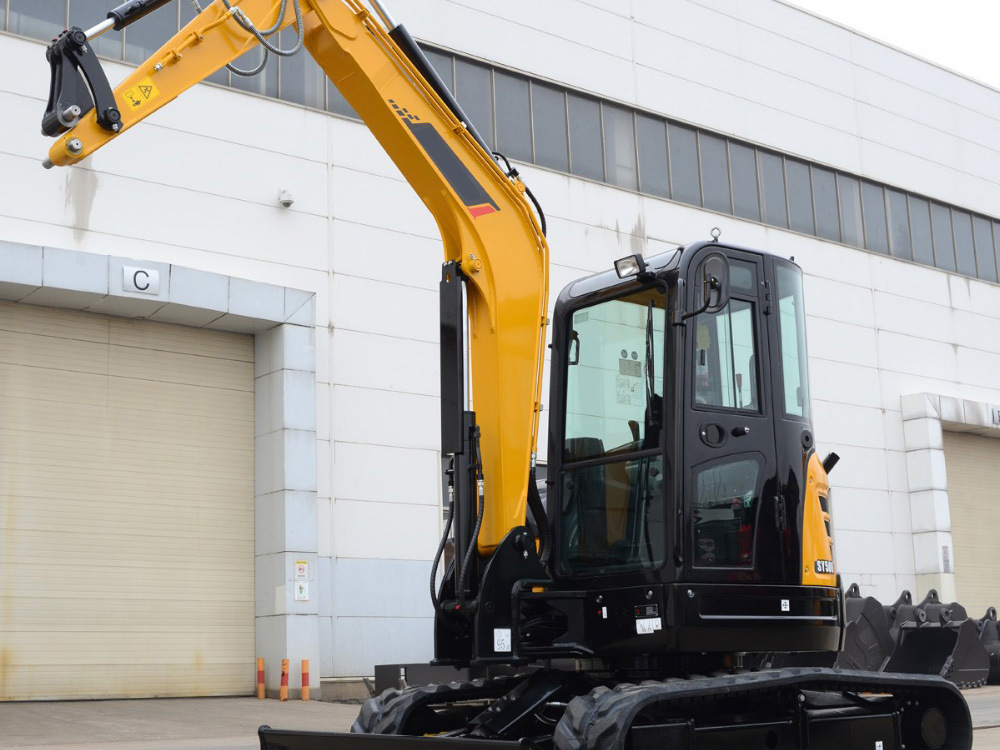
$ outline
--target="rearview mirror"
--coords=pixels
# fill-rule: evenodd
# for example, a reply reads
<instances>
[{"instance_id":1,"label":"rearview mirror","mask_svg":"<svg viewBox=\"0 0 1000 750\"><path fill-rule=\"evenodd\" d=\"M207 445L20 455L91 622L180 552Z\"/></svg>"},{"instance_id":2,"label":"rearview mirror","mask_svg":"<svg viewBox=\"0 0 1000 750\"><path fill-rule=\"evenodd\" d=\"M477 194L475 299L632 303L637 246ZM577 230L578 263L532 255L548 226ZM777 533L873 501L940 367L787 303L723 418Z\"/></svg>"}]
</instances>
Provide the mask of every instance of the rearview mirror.
<instances>
[{"instance_id":1,"label":"rearview mirror","mask_svg":"<svg viewBox=\"0 0 1000 750\"><path fill-rule=\"evenodd\" d=\"M703 308L699 312L715 313L724 308L728 302L729 274L729 264L725 256L720 254L711 254L703 262L701 268L701 296Z\"/></svg>"},{"instance_id":2,"label":"rearview mirror","mask_svg":"<svg viewBox=\"0 0 1000 750\"><path fill-rule=\"evenodd\" d=\"M683 325L684 320L703 313L713 314L722 310L728 304L729 292L730 268L728 260L725 255L717 252L710 254L702 261L697 279L691 283L697 283L695 304L697 308L686 313L680 307L673 312L672 325Z\"/></svg>"}]
</instances>

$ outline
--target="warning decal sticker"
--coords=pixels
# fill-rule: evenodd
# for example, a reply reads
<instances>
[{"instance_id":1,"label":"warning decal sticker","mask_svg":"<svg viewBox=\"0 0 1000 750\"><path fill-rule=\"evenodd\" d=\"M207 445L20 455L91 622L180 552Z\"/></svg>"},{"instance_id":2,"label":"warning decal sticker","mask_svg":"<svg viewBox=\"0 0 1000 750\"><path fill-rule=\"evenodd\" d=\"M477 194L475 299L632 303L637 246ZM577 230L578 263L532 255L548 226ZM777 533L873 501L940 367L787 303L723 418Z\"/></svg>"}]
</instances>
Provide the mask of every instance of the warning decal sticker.
<instances>
[{"instance_id":1,"label":"warning decal sticker","mask_svg":"<svg viewBox=\"0 0 1000 750\"><path fill-rule=\"evenodd\" d=\"M123 95L126 104L133 110L137 109L145 103L154 99L159 95L159 91L153 82L151 77L146 77L134 86L126 90Z\"/></svg>"}]
</instances>

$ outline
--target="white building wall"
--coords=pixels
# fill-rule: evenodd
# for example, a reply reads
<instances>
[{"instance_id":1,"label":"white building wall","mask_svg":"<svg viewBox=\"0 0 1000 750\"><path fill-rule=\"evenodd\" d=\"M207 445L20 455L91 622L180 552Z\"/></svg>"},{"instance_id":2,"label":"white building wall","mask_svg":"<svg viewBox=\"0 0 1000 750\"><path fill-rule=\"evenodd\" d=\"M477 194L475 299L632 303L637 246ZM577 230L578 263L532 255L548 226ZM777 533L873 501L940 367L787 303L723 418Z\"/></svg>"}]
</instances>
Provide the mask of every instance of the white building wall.
<instances>
[{"instance_id":1,"label":"white building wall","mask_svg":"<svg viewBox=\"0 0 1000 750\"><path fill-rule=\"evenodd\" d=\"M424 660L432 654L427 578L438 535L437 283L442 255L435 223L362 125L299 107L208 85L196 88L78 168L45 171L38 165L49 145L37 132L49 80L43 44L0 35L6 74L0 78L0 105L6 124L0 155L0 240L170 263L315 293L316 358L319 633L323 676L369 675L374 662ZM1000 94L774 0L637 0L509 2L502 9L481 0L414 0L397 9L416 36L430 43L992 215L1000 203ZM900 398L924 392L1000 404L1000 287L808 237L529 166L522 169L549 216L553 291L634 251L652 254L707 235L717 225L726 240L794 256L806 271L815 428L819 451L836 450L844 459L834 473L838 562L844 578L887 600L917 583ZM275 201L279 188L293 191L295 206L282 210ZM124 76L126 65L106 63L112 81Z\"/></svg>"}]
</instances>

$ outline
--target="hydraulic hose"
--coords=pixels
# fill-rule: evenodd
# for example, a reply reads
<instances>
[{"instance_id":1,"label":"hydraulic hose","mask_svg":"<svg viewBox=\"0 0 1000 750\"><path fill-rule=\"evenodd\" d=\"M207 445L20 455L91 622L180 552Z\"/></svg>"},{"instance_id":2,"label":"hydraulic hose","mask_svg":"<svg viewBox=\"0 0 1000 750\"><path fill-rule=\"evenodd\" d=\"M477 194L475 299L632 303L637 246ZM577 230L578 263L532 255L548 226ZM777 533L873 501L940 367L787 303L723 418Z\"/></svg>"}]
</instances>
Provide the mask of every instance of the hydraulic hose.
<instances>
[{"instance_id":1,"label":"hydraulic hose","mask_svg":"<svg viewBox=\"0 0 1000 750\"><path fill-rule=\"evenodd\" d=\"M543 567L547 566L551 554L552 544L552 535L546 511L538 491L535 471L533 467L530 472L527 496L528 507L535 522L538 531L540 543L539 560Z\"/></svg>"},{"instance_id":2,"label":"hydraulic hose","mask_svg":"<svg viewBox=\"0 0 1000 750\"><path fill-rule=\"evenodd\" d=\"M450 505L444 531L437 549L433 562L430 577L430 595L435 611L440 610L440 602L437 592L436 582L439 565L453 524L454 514L454 483L455 461L453 456L448 473L448 485Z\"/></svg>"},{"instance_id":3,"label":"hydraulic hose","mask_svg":"<svg viewBox=\"0 0 1000 750\"><path fill-rule=\"evenodd\" d=\"M471 442L473 459L470 463L470 472L472 476L472 484L476 489L478 496L478 507L476 523L467 549L464 557L461 572L456 591L456 597L460 606L465 604L465 586L468 574L478 543L478 539L482 524L485 505L484 481L480 451L480 428L476 426L473 433L473 438Z\"/></svg>"}]
</instances>

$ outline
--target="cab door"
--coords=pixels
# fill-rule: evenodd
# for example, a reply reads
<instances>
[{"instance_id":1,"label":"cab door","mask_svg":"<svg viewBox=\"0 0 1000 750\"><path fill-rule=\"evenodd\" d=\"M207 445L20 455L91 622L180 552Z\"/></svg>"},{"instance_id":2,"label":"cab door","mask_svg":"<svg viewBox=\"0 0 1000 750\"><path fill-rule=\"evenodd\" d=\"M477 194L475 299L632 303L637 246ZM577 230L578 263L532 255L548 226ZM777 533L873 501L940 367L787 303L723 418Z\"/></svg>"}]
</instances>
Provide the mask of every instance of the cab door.
<instances>
[{"instance_id":1,"label":"cab door","mask_svg":"<svg viewBox=\"0 0 1000 750\"><path fill-rule=\"evenodd\" d=\"M686 541L685 566L692 581L776 581L783 566L783 552L775 548L787 517L776 487L773 413L767 320L771 313L763 256L718 246L708 246L690 264L685 286L689 293L688 310L702 307L703 263L714 254L724 254L729 264L728 301L719 312L698 314L685 321L684 344L685 396L683 436L684 468L682 511Z\"/></svg>"}]
</instances>

